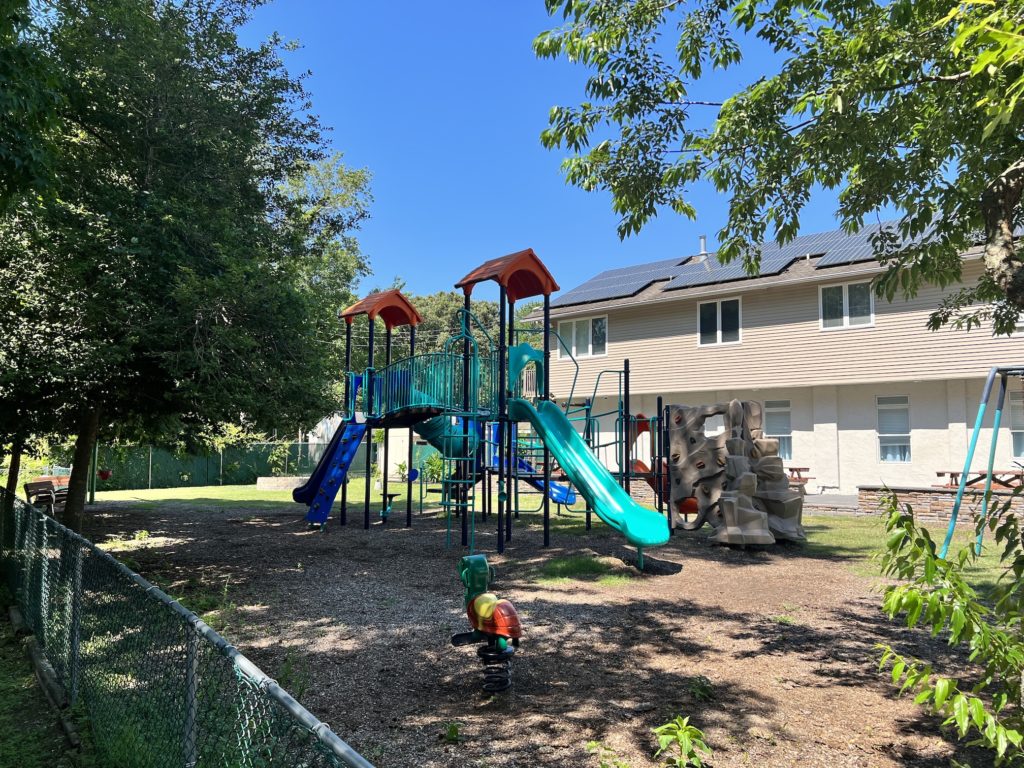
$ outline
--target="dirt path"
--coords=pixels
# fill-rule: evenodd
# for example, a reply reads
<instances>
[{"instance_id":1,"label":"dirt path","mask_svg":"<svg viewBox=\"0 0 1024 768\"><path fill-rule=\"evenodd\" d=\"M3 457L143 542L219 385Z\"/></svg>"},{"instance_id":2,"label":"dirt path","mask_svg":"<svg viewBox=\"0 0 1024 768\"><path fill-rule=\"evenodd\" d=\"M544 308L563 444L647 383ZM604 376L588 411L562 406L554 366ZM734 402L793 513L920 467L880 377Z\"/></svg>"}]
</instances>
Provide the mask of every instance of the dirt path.
<instances>
[{"instance_id":1,"label":"dirt path","mask_svg":"<svg viewBox=\"0 0 1024 768\"><path fill-rule=\"evenodd\" d=\"M818 556L793 546L752 553L713 547L699 535L679 535L648 559L655 574L604 585L596 581L543 582L537 578L541 564L551 557L585 553L628 559L633 555L614 536L555 537L556 547L540 549L540 532L517 528L506 557L491 557L500 578L493 588L518 606L527 633L514 665L514 689L490 700L480 692L480 666L471 648L451 648L448 636L466 628L455 565L462 551L444 549L443 522L429 514L417 518L413 527L333 528L324 534L307 532L300 513L162 504L155 510L119 501L103 505L87 533L97 541L145 528L152 535L122 555L174 595L200 581L216 592L229 579L229 599L236 604L224 633L269 673L281 675L303 702L380 768L598 766L584 746L593 739L605 743L633 768L654 767L652 728L681 713L705 730L714 752L712 766L839 766L940 768L953 757L979 768L991 763L953 747L911 701L894 699L888 682L876 672L874 644L884 641L910 654L940 656L946 645L889 624L881 617L871 579L856 574L846 561ZM477 534L480 550L494 552L490 530ZM458 723L459 744L442 739L449 723Z\"/></svg>"}]
</instances>

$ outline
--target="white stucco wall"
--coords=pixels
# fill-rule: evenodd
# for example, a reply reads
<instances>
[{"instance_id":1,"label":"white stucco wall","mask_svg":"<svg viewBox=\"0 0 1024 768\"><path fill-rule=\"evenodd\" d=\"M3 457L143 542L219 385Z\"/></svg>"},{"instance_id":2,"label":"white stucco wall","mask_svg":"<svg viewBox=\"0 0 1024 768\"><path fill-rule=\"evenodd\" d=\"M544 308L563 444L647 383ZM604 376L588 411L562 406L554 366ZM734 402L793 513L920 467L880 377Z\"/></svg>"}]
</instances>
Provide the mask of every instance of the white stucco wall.
<instances>
[{"instance_id":1,"label":"white stucco wall","mask_svg":"<svg viewBox=\"0 0 1024 768\"><path fill-rule=\"evenodd\" d=\"M942 381L919 381L796 388L753 388L699 392L670 392L663 395L664 404L700 405L737 399L762 400L790 400L793 449L792 466L809 467L808 492L855 494L858 485L882 483L927 486L942 482L935 472L962 469L984 382L980 379ZM878 445L876 396L904 395L910 398L911 460L905 463L881 462ZM997 469L1014 468L1008 404L1000 432L995 464ZM992 432L989 425L982 432L973 466L981 471L986 467ZM651 415L656 412L656 395L631 397L631 412ZM601 459L611 470L618 468L613 449L603 449ZM611 398L597 398L594 411L610 410L615 404ZM638 456L646 461L651 449L646 438L640 439ZM602 418L602 428L607 440L613 427L613 417ZM1010 388L1020 390L1020 381L1011 381ZM986 423L990 425L995 396Z\"/></svg>"}]
</instances>

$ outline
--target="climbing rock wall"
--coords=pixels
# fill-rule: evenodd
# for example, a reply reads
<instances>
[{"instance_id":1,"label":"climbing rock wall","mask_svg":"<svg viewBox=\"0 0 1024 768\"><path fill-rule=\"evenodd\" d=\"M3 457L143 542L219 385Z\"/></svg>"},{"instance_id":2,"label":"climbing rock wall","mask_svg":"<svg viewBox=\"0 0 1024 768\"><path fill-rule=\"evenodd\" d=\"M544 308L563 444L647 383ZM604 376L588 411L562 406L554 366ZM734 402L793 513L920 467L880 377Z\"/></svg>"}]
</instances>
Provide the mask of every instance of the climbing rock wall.
<instances>
[{"instance_id":1,"label":"climbing rock wall","mask_svg":"<svg viewBox=\"0 0 1024 768\"><path fill-rule=\"evenodd\" d=\"M694 407L677 404L669 408L669 458L673 525L690 530L700 529L706 522L712 526L712 540L725 544L772 544L778 539L803 541L806 537L801 524L803 498L800 492L792 489L778 453L778 441L764 437L762 429L762 406L757 402L734 400L729 403ZM689 497L696 498L698 511L695 520L688 521L674 511ZM720 415L724 417L725 431L715 435L706 435L705 428L706 419Z\"/></svg>"}]
</instances>

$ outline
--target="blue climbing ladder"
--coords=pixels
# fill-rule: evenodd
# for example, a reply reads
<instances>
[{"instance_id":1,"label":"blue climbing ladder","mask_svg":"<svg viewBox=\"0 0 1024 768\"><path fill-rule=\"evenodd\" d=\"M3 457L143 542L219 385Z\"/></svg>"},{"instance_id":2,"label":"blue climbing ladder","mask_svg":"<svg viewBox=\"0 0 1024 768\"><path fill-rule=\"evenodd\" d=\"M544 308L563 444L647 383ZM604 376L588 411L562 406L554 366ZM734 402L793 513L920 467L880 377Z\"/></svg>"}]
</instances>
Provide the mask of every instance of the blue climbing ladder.
<instances>
[{"instance_id":1,"label":"blue climbing ladder","mask_svg":"<svg viewBox=\"0 0 1024 768\"><path fill-rule=\"evenodd\" d=\"M310 504L306 519L309 523L323 525L327 523L331 508L338 492L347 475L348 470L366 431L366 423L349 423L344 426L342 438L332 445L333 449L318 489Z\"/></svg>"}]
</instances>

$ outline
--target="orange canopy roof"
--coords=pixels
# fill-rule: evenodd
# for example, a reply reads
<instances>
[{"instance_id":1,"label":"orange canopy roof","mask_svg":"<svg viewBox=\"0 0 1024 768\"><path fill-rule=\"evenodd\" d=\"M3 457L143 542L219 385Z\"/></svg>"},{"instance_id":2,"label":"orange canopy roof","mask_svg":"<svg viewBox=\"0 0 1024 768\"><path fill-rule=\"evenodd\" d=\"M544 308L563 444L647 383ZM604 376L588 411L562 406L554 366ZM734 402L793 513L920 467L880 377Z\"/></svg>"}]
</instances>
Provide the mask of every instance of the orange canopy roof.
<instances>
[{"instance_id":1,"label":"orange canopy roof","mask_svg":"<svg viewBox=\"0 0 1024 768\"><path fill-rule=\"evenodd\" d=\"M345 319L346 323L351 324L357 316L366 314L373 321L379 316L389 329L404 325L415 326L422 322L422 318L410 301L397 288L385 291L373 293L341 312L340 316Z\"/></svg>"},{"instance_id":2,"label":"orange canopy roof","mask_svg":"<svg viewBox=\"0 0 1024 768\"><path fill-rule=\"evenodd\" d=\"M485 262L457 283L456 287L463 289L466 294L470 294L475 284L488 280L494 280L506 288L508 300L513 302L534 296L550 294L560 289L553 277L531 248Z\"/></svg>"}]
</instances>

